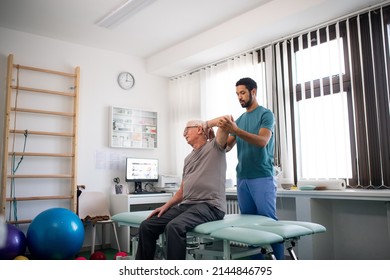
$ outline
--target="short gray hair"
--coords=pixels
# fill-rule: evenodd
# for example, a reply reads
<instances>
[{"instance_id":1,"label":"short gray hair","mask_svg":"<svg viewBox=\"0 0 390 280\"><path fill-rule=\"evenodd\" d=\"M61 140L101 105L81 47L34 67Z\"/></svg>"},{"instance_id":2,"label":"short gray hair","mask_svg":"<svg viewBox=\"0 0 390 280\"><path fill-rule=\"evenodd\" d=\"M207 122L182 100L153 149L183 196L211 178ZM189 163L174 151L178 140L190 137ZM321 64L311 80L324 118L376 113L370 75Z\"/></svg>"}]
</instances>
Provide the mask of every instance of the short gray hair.
<instances>
[{"instance_id":1,"label":"short gray hair","mask_svg":"<svg viewBox=\"0 0 390 280\"><path fill-rule=\"evenodd\" d=\"M210 139L210 130L212 130L212 128L208 128L207 126L207 122L200 120L191 120L187 122L186 127L193 127L198 126L202 127L203 135L207 138L205 139Z\"/></svg>"},{"instance_id":2,"label":"short gray hair","mask_svg":"<svg viewBox=\"0 0 390 280\"><path fill-rule=\"evenodd\" d=\"M204 122L200 120L191 120L187 122L186 127L193 126L199 126L203 127L204 126Z\"/></svg>"}]
</instances>

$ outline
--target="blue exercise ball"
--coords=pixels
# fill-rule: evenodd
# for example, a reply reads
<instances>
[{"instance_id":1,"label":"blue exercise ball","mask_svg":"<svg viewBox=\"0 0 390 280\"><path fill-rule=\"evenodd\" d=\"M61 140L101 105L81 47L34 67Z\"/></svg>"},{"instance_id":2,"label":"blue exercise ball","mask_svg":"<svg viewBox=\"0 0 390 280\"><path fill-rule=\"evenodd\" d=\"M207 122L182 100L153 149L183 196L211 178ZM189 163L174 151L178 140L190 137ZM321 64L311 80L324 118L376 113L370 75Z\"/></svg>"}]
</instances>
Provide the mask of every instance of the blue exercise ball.
<instances>
[{"instance_id":1,"label":"blue exercise ball","mask_svg":"<svg viewBox=\"0 0 390 280\"><path fill-rule=\"evenodd\" d=\"M63 208L52 208L42 212L33 219L27 231L27 246L31 254L34 259L49 260L60 260L73 259L82 247L84 240L84 227L82 222L78 216L70 210Z\"/></svg>"},{"instance_id":2,"label":"blue exercise ball","mask_svg":"<svg viewBox=\"0 0 390 280\"><path fill-rule=\"evenodd\" d=\"M26 250L26 238L23 232L20 230L15 226L11 224L7 224L6 227L6 241L4 246L0 248L0 260L12 260L16 257L22 255L24 255Z\"/></svg>"}]
</instances>

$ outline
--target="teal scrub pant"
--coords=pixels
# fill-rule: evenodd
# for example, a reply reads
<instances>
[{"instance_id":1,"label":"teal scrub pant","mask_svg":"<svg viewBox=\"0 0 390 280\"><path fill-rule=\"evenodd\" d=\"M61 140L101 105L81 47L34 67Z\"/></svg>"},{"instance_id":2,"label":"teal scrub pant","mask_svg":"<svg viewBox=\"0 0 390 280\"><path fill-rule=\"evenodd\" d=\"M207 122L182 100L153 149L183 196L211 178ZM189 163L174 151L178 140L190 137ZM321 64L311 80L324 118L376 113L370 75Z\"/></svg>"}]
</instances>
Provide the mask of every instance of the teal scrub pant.
<instances>
[{"instance_id":1,"label":"teal scrub pant","mask_svg":"<svg viewBox=\"0 0 390 280\"><path fill-rule=\"evenodd\" d=\"M274 177L264 177L266 178L244 179L237 178L237 196L239 205L240 213L245 214L254 214L269 217L275 220L278 220L276 213L276 182ZM284 246L281 242L276 244L272 244L273 251L275 256L278 260L284 259ZM254 258L260 259L264 259L264 256L259 255Z\"/></svg>"}]
</instances>

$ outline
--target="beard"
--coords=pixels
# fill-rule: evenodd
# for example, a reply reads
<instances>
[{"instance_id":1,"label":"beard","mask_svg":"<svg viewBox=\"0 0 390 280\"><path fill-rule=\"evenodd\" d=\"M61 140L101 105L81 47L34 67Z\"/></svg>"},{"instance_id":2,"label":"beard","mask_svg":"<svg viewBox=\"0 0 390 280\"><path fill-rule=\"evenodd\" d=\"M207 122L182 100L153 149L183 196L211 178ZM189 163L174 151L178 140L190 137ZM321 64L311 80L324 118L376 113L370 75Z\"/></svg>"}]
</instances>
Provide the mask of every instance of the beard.
<instances>
[{"instance_id":1,"label":"beard","mask_svg":"<svg viewBox=\"0 0 390 280\"><path fill-rule=\"evenodd\" d=\"M241 103L242 108L246 108L250 106L252 104L253 100L252 94L249 94L249 99L246 103L245 101Z\"/></svg>"}]
</instances>

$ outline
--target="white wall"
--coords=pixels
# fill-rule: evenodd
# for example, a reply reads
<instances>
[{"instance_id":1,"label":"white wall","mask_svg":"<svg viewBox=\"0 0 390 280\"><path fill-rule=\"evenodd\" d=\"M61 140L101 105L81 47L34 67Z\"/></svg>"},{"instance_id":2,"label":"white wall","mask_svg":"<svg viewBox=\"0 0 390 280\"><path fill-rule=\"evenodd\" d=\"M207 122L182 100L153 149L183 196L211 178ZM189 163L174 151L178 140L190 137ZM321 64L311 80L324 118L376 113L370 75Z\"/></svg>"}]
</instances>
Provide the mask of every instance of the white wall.
<instances>
[{"instance_id":1,"label":"white wall","mask_svg":"<svg viewBox=\"0 0 390 280\"><path fill-rule=\"evenodd\" d=\"M90 190L99 190L108 193L114 192L113 177L120 177L124 184L124 156L154 157L160 159L160 173L171 174L174 166L170 159L169 134L169 114L167 97L168 85L168 79L147 74L144 59L73 44L66 42L0 28L0 105L0 114L1 118L0 129L3 136L5 104L7 59L9 54L14 54L14 63L67 72L72 72L76 66L80 66L80 75L78 139L78 178L77 183L85 185ZM108 143L109 123L108 118L110 105L150 110L158 112L158 149L126 149L110 148ZM135 87L129 91L121 90L117 84L117 74L125 70L131 72L135 78ZM111 168L110 161L114 156L122 159L119 167ZM102 167L97 168L96 161L96 154L102 155L106 158Z\"/></svg>"}]
</instances>

